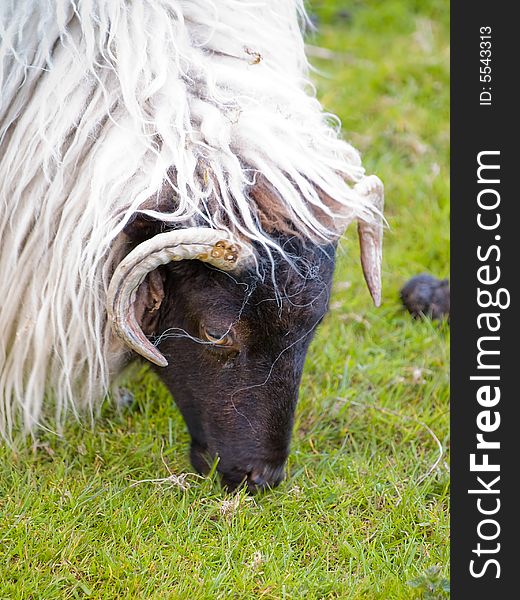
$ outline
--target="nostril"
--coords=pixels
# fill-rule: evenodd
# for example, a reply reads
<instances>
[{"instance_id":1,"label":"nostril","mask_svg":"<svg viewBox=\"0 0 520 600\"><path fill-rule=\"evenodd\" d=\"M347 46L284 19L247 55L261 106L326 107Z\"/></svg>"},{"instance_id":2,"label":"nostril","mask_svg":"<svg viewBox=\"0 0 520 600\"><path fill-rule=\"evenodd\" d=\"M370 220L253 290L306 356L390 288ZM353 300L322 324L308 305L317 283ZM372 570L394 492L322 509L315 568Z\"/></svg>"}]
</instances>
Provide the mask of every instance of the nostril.
<instances>
[{"instance_id":1,"label":"nostril","mask_svg":"<svg viewBox=\"0 0 520 600\"><path fill-rule=\"evenodd\" d=\"M276 487L284 479L284 470L283 466L277 467L267 466L253 469L248 476L247 481L248 488L251 492L260 491L270 488Z\"/></svg>"},{"instance_id":2,"label":"nostril","mask_svg":"<svg viewBox=\"0 0 520 600\"><path fill-rule=\"evenodd\" d=\"M264 473L262 471L254 470L253 470L249 476L248 478L248 482L258 487L264 487L267 483Z\"/></svg>"}]
</instances>

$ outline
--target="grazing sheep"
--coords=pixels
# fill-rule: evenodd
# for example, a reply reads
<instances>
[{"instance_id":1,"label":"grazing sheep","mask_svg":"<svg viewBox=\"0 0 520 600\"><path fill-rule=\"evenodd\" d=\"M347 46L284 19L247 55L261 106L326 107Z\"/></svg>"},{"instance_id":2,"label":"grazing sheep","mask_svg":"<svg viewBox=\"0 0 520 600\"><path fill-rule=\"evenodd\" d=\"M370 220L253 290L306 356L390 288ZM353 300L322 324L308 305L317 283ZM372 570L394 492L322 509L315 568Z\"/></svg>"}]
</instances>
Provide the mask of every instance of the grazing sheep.
<instances>
[{"instance_id":1,"label":"grazing sheep","mask_svg":"<svg viewBox=\"0 0 520 600\"><path fill-rule=\"evenodd\" d=\"M46 424L58 430L67 411L92 413L125 366L140 355L151 362L172 392L192 434L192 464L202 472L217 454L224 481L232 488L245 479L253 490L280 481L287 454L302 368L309 342L327 308L337 239L351 221L358 221L363 269L375 302L379 304L383 196L382 183L374 176L366 177L357 152L338 136L338 127L312 94L302 35L305 18L302 0L90 0L12 0L0 4L0 434L10 443L18 430L33 433Z\"/></svg>"}]
</instances>

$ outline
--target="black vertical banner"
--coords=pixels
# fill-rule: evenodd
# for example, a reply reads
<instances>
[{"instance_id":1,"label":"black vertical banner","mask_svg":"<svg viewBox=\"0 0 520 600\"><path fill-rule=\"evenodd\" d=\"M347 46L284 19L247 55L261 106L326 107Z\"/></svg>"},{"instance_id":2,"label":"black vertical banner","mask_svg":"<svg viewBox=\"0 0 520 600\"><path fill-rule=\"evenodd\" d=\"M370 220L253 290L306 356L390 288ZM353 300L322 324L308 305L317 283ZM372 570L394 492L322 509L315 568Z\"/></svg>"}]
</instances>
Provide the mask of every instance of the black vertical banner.
<instances>
[{"instance_id":1,"label":"black vertical banner","mask_svg":"<svg viewBox=\"0 0 520 600\"><path fill-rule=\"evenodd\" d=\"M520 518L520 447L519 390L514 381L520 373L520 355L518 305L513 289L515 275L520 274L518 264L520 233L519 201L520 151L513 148L519 131L517 44L520 34L516 27L511 4L476 0L472 2L453 2L451 6L451 130L452 134L451 191L452 223L451 321L452 335L451 363L452 415L452 548L452 599L511 598L519 596L517 580L519 574L517 540Z\"/></svg>"}]
</instances>

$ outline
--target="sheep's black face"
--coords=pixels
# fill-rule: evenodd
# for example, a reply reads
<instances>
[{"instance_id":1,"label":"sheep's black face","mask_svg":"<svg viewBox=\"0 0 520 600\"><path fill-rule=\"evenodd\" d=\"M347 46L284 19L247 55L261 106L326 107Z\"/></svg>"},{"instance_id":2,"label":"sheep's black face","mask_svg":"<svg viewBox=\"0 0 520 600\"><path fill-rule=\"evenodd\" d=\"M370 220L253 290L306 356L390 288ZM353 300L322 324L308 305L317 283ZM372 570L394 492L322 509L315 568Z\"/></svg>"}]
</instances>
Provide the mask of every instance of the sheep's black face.
<instances>
[{"instance_id":1,"label":"sheep's black face","mask_svg":"<svg viewBox=\"0 0 520 600\"><path fill-rule=\"evenodd\" d=\"M226 485L231 489L245 481L251 490L277 485L282 480L289 449L294 414L305 357L316 328L327 309L334 265L334 248L310 246L292 240L286 242L286 248L298 258L300 274L280 260L276 266L276 276L281 297L277 298L270 276L262 283L255 274L229 275L198 261L186 261L164 267L162 273L165 294L155 331L160 337L159 348L169 362L169 367L156 369L169 388L186 421L192 438L191 455L192 465L201 473L206 473L217 455L218 468Z\"/></svg>"}]
</instances>

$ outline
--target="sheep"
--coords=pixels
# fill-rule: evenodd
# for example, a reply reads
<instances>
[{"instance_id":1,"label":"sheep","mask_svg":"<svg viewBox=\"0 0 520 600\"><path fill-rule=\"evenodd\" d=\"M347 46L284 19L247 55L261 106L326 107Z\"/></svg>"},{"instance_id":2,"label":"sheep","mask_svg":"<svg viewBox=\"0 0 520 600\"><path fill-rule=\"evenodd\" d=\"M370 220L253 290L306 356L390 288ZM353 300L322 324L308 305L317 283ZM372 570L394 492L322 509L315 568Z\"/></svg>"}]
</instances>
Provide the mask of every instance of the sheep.
<instances>
[{"instance_id":1,"label":"sheep","mask_svg":"<svg viewBox=\"0 0 520 600\"><path fill-rule=\"evenodd\" d=\"M305 354L312 335L327 309L337 241L350 222L358 221L363 271L376 305L380 302L383 187L376 175L366 176L358 152L339 136L337 120L323 111L309 81L302 31L306 21L302 0L133 0L94 0L90 2L17 0L0 4L0 296L0 435L11 444L19 433L35 435L42 426L61 431L67 413L92 416L128 365L140 357L149 361L170 388L192 434L192 463L203 473L216 455L224 481L231 488L244 481L253 489L276 485L282 479Z\"/></svg>"}]
</instances>

